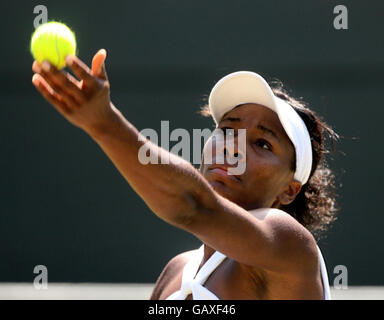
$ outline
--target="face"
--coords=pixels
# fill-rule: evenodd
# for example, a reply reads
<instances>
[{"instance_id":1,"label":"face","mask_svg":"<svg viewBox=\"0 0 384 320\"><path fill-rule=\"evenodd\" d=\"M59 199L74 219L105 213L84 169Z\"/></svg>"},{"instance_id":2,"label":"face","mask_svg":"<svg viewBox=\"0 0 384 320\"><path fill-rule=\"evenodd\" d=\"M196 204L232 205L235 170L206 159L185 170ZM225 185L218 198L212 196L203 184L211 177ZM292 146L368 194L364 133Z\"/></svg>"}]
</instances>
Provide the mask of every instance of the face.
<instances>
[{"instance_id":1,"label":"face","mask_svg":"<svg viewBox=\"0 0 384 320\"><path fill-rule=\"evenodd\" d=\"M276 113L266 107L255 104L244 104L233 109L224 115L218 126L225 134L225 129L234 129L234 148L222 148L222 150L216 150L215 142L212 142L212 160L208 163L204 163L204 156L200 169L201 173L215 190L216 192L247 210L269 207L278 208L282 204L291 203L301 188L301 183L293 179L294 173L292 165L295 158L294 148L283 128ZM232 166L229 161L219 165L217 159L223 156L222 152L226 156L236 156L243 157L241 161L245 161L245 170L243 174L236 176L228 174L227 169ZM246 129L245 145L246 149L245 155L238 146L237 129ZM228 154L234 152L238 154Z\"/></svg>"}]
</instances>

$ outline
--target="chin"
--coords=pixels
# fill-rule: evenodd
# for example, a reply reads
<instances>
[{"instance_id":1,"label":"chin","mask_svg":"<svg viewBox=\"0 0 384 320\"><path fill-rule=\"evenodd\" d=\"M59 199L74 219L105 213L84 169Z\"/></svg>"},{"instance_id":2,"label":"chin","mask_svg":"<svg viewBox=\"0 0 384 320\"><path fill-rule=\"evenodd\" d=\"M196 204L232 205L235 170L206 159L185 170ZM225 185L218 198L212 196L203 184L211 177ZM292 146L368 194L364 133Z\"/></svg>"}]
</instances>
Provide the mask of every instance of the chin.
<instances>
[{"instance_id":1,"label":"chin","mask_svg":"<svg viewBox=\"0 0 384 320\"><path fill-rule=\"evenodd\" d=\"M209 181L210 185L217 191L224 189L228 189L228 185L227 187L222 181L212 180L214 181Z\"/></svg>"},{"instance_id":2,"label":"chin","mask_svg":"<svg viewBox=\"0 0 384 320\"><path fill-rule=\"evenodd\" d=\"M211 180L213 181L208 181L209 183L216 192L229 200L233 201L233 190L227 185L223 182L219 180Z\"/></svg>"}]
</instances>

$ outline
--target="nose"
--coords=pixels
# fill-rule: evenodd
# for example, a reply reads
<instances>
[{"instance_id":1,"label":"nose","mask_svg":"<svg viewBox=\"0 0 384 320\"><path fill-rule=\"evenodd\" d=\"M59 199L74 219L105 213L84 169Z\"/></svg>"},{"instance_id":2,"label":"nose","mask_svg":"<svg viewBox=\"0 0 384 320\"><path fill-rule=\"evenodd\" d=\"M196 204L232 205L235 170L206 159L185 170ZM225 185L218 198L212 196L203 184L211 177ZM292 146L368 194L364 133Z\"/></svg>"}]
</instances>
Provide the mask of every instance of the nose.
<instances>
[{"instance_id":1,"label":"nose","mask_svg":"<svg viewBox=\"0 0 384 320\"><path fill-rule=\"evenodd\" d=\"M241 152L237 151L235 153L235 148L228 148L228 147L226 144L223 149L223 152L225 157L236 158L237 162L238 161L242 160L244 156L243 155Z\"/></svg>"},{"instance_id":2,"label":"nose","mask_svg":"<svg viewBox=\"0 0 384 320\"><path fill-rule=\"evenodd\" d=\"M227 163L231 164L235 164L241 161L245 160L245 145L243 146L243 142L241 141L236 137L229 137L231 138L226 138L223 144L219 145L219 146L221 150L217 150L218 152L222 152Z\"/></svg>"},{"instance_id":3,"label":"nose","mask_svg":"<svg viewBox=\"0 0 384 320\"><path fill-rule=\"evenodd\" d=\"M204 163L208 164L212 164L214 162L218 164L223 164L225 163L233 165L242 165L242 163L245 163L246 157L246 138L245 131L241 133L239 129L239 134L236 136L225 136L221 130L216 131L212 135L208 140L203 149L203 155ZM213 161L213 155L216 158Z\"/></svg>"}]
</instances>

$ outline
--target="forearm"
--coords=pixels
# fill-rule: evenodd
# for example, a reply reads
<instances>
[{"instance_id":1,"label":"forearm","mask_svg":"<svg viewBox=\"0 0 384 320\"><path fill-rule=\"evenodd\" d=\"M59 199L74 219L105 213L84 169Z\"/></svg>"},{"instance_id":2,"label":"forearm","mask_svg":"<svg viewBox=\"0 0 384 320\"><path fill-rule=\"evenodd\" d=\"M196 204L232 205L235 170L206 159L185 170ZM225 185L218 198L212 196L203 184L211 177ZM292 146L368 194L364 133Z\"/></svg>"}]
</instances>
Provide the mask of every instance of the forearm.
<instances>
[{"instance_id":1,"label":"forearm","mask_svg":"<svg viewBox=\"0 0 384 320\"><path fill-rule=\"evenodd\" d=\"M188 162L177 156L172 154L149 141L145 139L131 123L112 105L112 112L110 118L103 127L96 130L88 130L87 132L106 154L133 189L138 193L155 214L164 220L175 225L181 224L187 221L196 211L198 195L202 194L206 198L212 191L209 185L197 170ZM138 152L146 142L146 148L150 149L152 154L158 155L158 164L153 163L143 164L139 161ZM164 158L169 157L169 164L161 164L160 156Z\"/></svg>"}]
</instances>

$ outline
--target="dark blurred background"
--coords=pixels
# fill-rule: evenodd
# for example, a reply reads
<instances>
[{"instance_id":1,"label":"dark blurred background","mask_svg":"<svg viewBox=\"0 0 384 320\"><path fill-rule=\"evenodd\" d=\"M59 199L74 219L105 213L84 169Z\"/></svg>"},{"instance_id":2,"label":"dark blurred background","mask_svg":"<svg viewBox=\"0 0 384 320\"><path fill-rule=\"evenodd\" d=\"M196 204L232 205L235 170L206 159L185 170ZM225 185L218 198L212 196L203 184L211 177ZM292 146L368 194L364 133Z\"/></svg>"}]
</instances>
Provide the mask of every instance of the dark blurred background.
<instances>
[{"instance_id":1,"label":"dark blurred background","mask_svg":"<svg viewBox=\"0 0 384 320\"><path fill-rule=\"evenodd\" d=\"M74 30L77 37L79 57L89 65L93 55L100 47L108 50L107 67L111 84L113 102L138 129L150 128L160 130L160 120L169 120L171 129L212 128L213 122L196 114L215 82L228 73L240 70L251 70L260 73L268 80L280 79L295 97L301 97L343 137L329 159L337 177L340 211L338 220L319 244L326 261L331 285L335 276L333 268L341 264L348 268L349 285L384 285L382 274L384 268L383 235L384 219L380 205L383 183L381 122L384 116L382 100L384 66L383 19L384 5L382 1L240 1L151 1L1 1L0 95L1 99L0 166L2 170L0 218L0 282L32 282L34 265L47 265L50 282L155 282L164 265L177 253L198 247L201 243L195 237L168 225L156 217L133 191L98 146L83 132L69 124L40 96L31 83L33 61L29 51L30 37L33 31L34 7L41 4L48 8L48 19L62 21ZM342 3L348 8L348 30L335 30L333 7Z\"/></svg>"}]
</instances>

